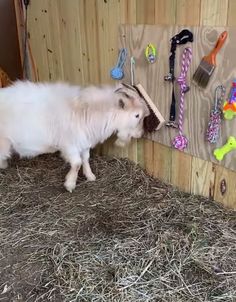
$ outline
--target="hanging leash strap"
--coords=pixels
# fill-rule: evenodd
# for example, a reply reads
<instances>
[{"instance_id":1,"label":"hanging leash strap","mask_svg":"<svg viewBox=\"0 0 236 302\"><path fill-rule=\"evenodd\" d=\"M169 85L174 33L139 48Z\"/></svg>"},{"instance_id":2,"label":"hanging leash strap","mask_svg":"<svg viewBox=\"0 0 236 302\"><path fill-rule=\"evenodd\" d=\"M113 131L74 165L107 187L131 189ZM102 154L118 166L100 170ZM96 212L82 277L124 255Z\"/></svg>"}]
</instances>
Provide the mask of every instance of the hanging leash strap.
<instances>
[{"instance_id":1,"label":"hanging leash strap","mask_svg":"<svg viewBox=\"0 0 236 302\"><path fill-rule=\"evenodd\" d=\"M212 110L211 111L207 129L206 134L206 138L208 142L212 143L216 143L219 137L221 124L222 116L221 104L222 104L224 96L225 96L226 88L222 85L220 85L216 87L215 92L215 97L214 106Z\"/></svg>"},{"instance_id":2,"label":"hanging leash strap","mask_svg":"<svg viewBox=\"0 0 236 302\"><path fill-rule=\"evenodd\" d=\"M192 58L192 52L191 48L188 47L184 49L182 56L182 63L180 76L178 77L177 82L179 84L180 88L180 94L179 115L179 135L175 137L172 143L175 148L182 151L183 150L187 147L188 142L187 138L183 135L183 131L184 113L184 96L187 91L189 91L189 86L187 86L186 82L187 72L189 68Z\"/></svg>"},{"instance_id":3,"label":"hanging leash strap","mask_svg":"<svg viewBox=\"0 0 236 302\"><path fill-rule=\"evenodd\" d=\"M170 109L169 120L169 122L165 125L176 128L178 127L176 123L175 124L176 112L176 103L174 87L175 75L175 61L176 51L177 45L182 45L187 43L188 42L193 42L193 35L189 30L185 29L179 33L173 37L172 36L171 42L171 46L169 60L169 71L168 75L164 77L164 80L172 83L172 97Z\"/></svg>"},{"instance_id":4,"label":"hanging leash strap","mask_svg":"<svg viewBox=\"0 0 236 302\"><path fill-rule=\"evenodd\" d=\"M127 55L127 50L126 48L122 48L119 52L118 60L116 65L115 67L111 69L110 74L113 79L119 80L123 78L124 76L124 72L122 68L123 68Z\"/></svg>"}]
</instances>

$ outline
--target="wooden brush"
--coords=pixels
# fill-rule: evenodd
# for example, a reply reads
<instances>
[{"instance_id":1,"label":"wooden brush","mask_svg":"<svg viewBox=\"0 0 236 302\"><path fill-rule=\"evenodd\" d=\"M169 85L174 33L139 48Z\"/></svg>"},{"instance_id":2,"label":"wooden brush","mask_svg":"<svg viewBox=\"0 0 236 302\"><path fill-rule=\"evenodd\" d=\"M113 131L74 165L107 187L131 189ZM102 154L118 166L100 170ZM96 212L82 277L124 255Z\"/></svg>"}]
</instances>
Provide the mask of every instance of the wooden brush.
<instances>
[{"instance_id":1,"label":"wooden brush","mask_svg":"<svg viewBox=\"0 0 236 302\"><path fill-rule=\"evenodd\" d=\"M146 117L144 119L144 127L145 131L150 132L156 131L160 129L165 123L165 121L163 117L143 87L140 83L136 85L134 85L134 87L142 98L143 98L149 110L150 114Z\"/></svg>"},{"instance_id":2,"label":"wooden brush","mask_svg":"<svg viewBox=\"0 0 236 302\"><path fill-rule=\"evenodd\" d=\"M210 78L214 71L216 66L216 56L219 51L222 47L227 37L227 31L223 31L220 35L214 48L208 55L203 57L198 67L193 76L193 82L202 88L206 88Z\"/></svg>"},{"instance_id":3,"label":"wooden brush","mask_svg":"<svg viewBox=\"0 0 236 302\"><path fill-rule=\"evenodd\" d=\"M148 95L147 93L141 84L134 85L130 85L125 83L122 83L123 86L134 91L139 94L139 95L143 100L147 106L150 114L144 118L144 130L147 132L152 132L160 129L165 123L165 121L163 117L159 111L156 106Z\"/></svg>"}]
</instances>

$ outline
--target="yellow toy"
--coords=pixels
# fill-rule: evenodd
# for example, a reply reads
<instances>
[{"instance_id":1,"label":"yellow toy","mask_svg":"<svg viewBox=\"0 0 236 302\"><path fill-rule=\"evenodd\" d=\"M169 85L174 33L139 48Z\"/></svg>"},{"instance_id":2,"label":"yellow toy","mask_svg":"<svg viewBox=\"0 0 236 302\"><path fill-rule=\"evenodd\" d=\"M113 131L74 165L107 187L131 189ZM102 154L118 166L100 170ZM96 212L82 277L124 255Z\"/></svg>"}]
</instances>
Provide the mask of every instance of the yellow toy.
<instances>
[{"instance_id":1,"label":"yellow toy","mask_svg":"<svg viewBox=\"0 0 236 302\"><path fill-rule=\"evenodd\" d=\"M149 63L154 63L156 61L157 57L157 53L156 49L153 44L149 43L146 48L145 50L145 54L146 58L147 59Z\"/></svg>"},{"instance_id":2,"label":"yellow toy","mask_svg":"<svg viewBox=\"0 0 236 302\"><path fill-rule=\"evenodd\" d=\"M231 136L228 139L226 144L221 147L214 150L214 154L215 158L219 161L223 160L224 156L228 153L234 150L236 150L236 141L235 137Z\"/></svg>"}]
</instances>

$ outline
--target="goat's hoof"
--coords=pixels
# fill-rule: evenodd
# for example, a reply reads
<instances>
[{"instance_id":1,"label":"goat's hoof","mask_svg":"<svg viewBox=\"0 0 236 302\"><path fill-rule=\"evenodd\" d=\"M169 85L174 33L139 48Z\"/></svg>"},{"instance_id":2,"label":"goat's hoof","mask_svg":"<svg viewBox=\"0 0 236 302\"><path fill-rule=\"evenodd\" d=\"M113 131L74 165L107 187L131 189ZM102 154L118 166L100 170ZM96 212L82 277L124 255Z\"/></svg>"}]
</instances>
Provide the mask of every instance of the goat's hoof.
<instances>
[{"instance_id":1,"label":"goat's hoof","mask_svg":"<svg viewBox=\"0 0 236 302\"><path fill-rule=\"evenodd\" d=\"M8 163L7 160L1 160L0 163L0 169L6 169L8 167Z\"/></svg>"},{"instance_id":2,"label":"goat's hoof","mask_svg":"<svg viewBox=\"0 0 236 302\"><path fill-rule=\"evenodd\" d=\"M96 180L96 176L92 173L88 175L86 175L87 180L90 181L95 181Z\"/></svg>"},{"instance_id":3,"label":"goat's hoof","mask_svg":"<svg viewBox=\"0 0 236 302\"><path fill-rule=\"evenodd\" d=\"M69 192L72 193L76 186L76 185L77 184L73 183L66 181L64 184L65 189Z\"/></svg>"}]
</instances>

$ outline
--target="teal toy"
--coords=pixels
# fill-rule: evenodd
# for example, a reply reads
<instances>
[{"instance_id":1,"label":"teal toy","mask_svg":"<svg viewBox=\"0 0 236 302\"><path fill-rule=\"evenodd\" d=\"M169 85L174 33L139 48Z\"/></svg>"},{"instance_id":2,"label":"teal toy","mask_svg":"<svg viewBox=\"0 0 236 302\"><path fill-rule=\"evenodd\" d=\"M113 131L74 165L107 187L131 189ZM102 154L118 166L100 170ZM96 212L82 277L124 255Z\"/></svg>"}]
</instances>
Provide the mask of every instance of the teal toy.
<instances>
[{"instance_id":1,"label":"teal toy","mask_svg":"<svg viewBox=\"0 0 236 302\"><path fill-rule=\"evenodd\" d=\"M124 72L122 68L123 68L125 61L127 57L127 50L126 48L122 48L119 53L118 59L117 63L115 67L111 69L110 74L113 79L117 80L121 80L124 76Z\"/></svg>"}]
</instances>

